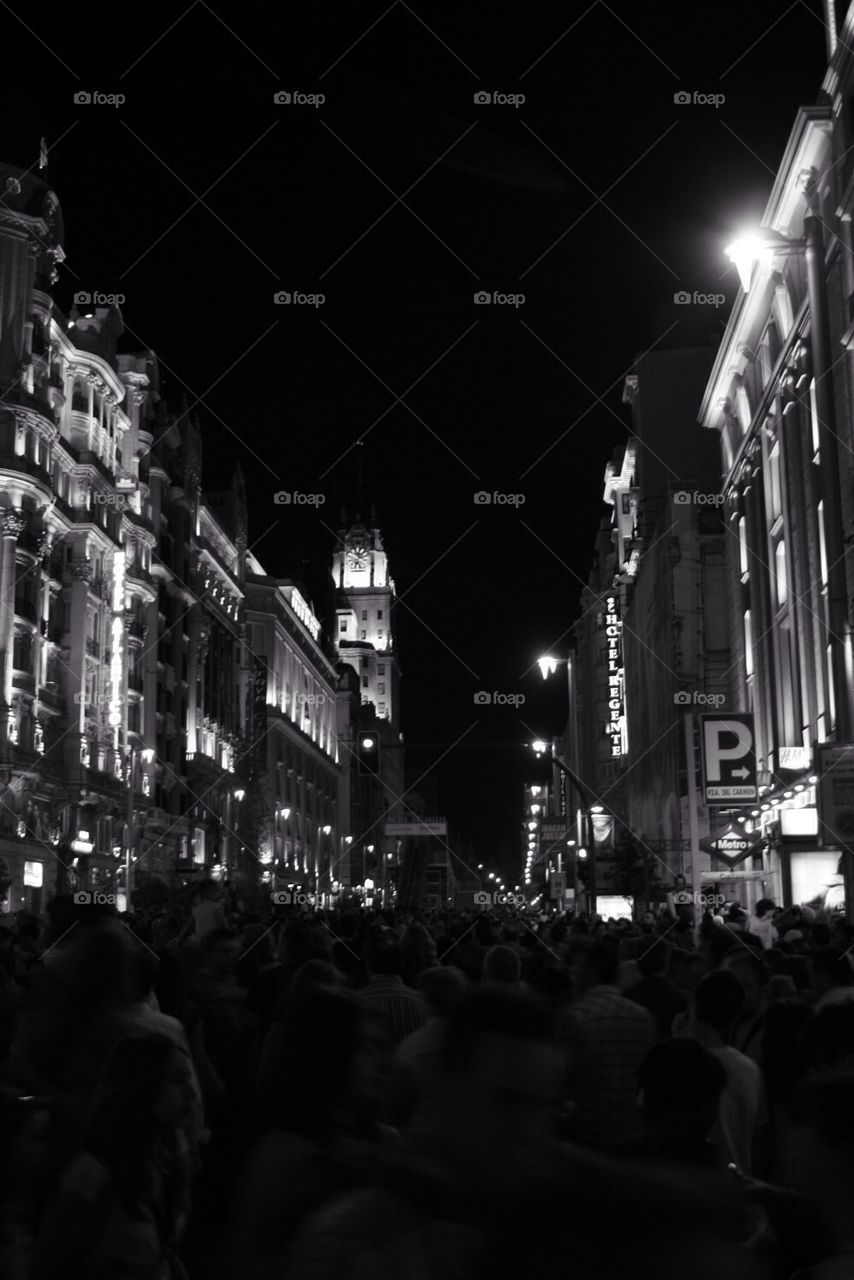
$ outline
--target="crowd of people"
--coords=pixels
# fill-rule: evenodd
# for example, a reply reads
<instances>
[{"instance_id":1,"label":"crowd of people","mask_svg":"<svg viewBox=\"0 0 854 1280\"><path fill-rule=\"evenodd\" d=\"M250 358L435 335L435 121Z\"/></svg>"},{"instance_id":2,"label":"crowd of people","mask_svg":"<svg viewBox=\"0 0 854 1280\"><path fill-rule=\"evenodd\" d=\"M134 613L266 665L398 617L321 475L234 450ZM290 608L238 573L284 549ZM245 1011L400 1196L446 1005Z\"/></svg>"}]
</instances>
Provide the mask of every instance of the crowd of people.
<instances>
[{"instance_id":1,"label":"crowd of people","mask_svg":"<svg viewBox=\"0 0 854 1280\"><path fill-rule=\"evenodd\" d=\"M782 913L770 901L693 921L690 909L647 915L636 922L506 909L405 912L357 907L315 912L276 905L254 914L212 882L201 886L195 904L121 917L108 908L54 897L43 919L26 913L0 917L0 1272L5 1280L264 1280L486 1280L566 1269L582 1280L627 1273L642 1280L853 1280L854 1268L854 929L807 907Z\"/></svg>"}]
</instances>

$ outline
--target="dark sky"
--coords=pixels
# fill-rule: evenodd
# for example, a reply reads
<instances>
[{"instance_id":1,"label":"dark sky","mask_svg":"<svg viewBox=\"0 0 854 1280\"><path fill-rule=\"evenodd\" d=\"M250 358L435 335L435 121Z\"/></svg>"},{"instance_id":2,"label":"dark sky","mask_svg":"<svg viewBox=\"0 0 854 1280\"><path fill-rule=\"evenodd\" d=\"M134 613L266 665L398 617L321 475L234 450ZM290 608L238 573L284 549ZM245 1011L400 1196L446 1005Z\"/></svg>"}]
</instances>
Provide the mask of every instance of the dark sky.
<instances>
[{"instance_id":1,"label":"dark sky","mask_svg":"<svg viewBox=\"0 0 854 1280\"><path fill-rule=\"evenodd\" d=\"M442 808L486 860L503 844L516 847L528 728L556 732L565 714L562 682L525 674L539 652L557 645L572 623L601 511L602 469L629 425L621 385L635 355L649 347L690 345L720 335L737 283L721 252L734 228L761 213L798 104L816 101L826 59L819 0L802 3L581 3L350 3L133 6L89 2L61 20L13 0L4 9L3 160L29 166L43 131L51 147L51 180L64 206L68 255L56 299L69 310L75 288L122 293L130 340L159 354L169 399L201 399L206 488L226 487L239 459L251 499L250 541L268 572L299 575L328 619L327 567L341 504L354 496L354 442L364 437L365 470L402 600L399 623L406 736L413 743L473 744L446 754L437 771ZM327 496L320 510L274 505L273 492L293 489ZM678 289L726 293L727 307L675 307ZM479 689L525 695L525 708L476 707ZM276 290L325 294L322 307L273 305ZM477 490L524 494L524 506L475 506ZM80 90L126 95L123 106L74 104ZM327 96L322 106L273 104L278 90ZM525 296L520 306L473 304L480 289ZM432 748L410 753L412 782L444 752ZM526 95L524 105L473 103L477 91ZM678 91L726 95L722 105L674 103Z\"/></svg>"}]
</instances>

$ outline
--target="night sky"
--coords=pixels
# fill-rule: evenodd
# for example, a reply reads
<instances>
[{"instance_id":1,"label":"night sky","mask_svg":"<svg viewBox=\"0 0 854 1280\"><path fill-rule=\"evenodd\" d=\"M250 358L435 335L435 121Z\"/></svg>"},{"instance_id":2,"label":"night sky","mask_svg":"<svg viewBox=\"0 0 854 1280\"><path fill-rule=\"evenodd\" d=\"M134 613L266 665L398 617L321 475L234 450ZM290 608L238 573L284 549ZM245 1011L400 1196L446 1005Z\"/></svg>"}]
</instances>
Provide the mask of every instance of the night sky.
<instances>
[{"instance_id":1,"label":"night sky","mask_svg":"<svg viewBox=\"0 0 854 1280\"><path fill-rule=\"evenodd\" d=\"M411 784L436 760L440 805L483 860L494 861L502 845L517 851L526 739L560 730L567 708L560 678L545 686L532 662L544 650L564 651L601 513L602 469L630 423L621 388L635 356L648 348L692 345L720 337L737 283L721 251L735 228L760 216L798 105L816 101L826 60L820 3L633 3L354 3L132 6L93 3L65 10L61 21L16 0L4 6L3 161L34 165L42 132L50 145L50 179L64 207L67 258L55 295L66 312L77 289L124 294L125 348L153 348L162 362L165 396L178 409L185 394L203 426L205 488L227 487L239 460L250 496L250 544L268 572L300 579L325 622L331 621L328 566L342 506L355 500L355 442L362 438L367 500L375 502L400 597L398 628L405 736L412 743L438 744L409 752ZM474 706L480 689L526 696L524 709ZM680 289L727 295L723 308L673 305ZM275 505L278 489L325 495L320 508ZM326 295L322 307L273 304L278 290ZM523 506L475 505L478 490L525 495ZM76 105L75 92L125 94L123 105ZM525 296L521 305L474 305L478 290ZM273 103L277 91L326 95L323 105ZM722 105L674 103L679 91L726 95ZM476 92L525 95L525 104L474 104Z\"/></svg>"}]
</instances>

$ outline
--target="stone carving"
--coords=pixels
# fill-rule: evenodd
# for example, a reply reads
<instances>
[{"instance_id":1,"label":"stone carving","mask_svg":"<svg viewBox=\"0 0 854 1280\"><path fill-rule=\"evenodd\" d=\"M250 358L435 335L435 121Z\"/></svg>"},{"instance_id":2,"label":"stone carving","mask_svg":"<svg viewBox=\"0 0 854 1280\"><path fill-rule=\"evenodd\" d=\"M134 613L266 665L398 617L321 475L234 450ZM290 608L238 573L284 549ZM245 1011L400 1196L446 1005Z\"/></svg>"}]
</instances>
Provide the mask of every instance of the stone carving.
<instances>
[{"instance_id":1,"label":"stone carving","mask_svg":"<svg viewBox=\"0 0 854 1280\"><path fill-rule=\"evenodd\" d=\"M20 510L13 508L4 508L0 514L0 525L3 537L13 537L17 539L23 531L26 525L26 519Z\"/></svg>"}]
</instances>

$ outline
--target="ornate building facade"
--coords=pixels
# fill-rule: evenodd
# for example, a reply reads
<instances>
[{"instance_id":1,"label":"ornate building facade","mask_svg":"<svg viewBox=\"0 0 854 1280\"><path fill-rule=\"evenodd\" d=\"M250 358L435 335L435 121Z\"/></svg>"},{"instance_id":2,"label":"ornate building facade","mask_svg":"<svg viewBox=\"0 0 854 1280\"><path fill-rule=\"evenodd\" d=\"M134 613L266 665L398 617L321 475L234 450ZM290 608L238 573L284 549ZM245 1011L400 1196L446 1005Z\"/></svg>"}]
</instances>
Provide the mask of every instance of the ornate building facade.
<instances>
[{"instance_id":1,"label":"ornate building facade","mask_svg":"<svg viewBox=\"0 0 854 1280\"><path fill-rule=\"evenodd\" d=\"M342 768L339 734L351 732L350 696L322 645L318 620L295 584L270 578L247 548L246 501L239 470L229 493L205 494L202 488L202 442L198 424L163 400L154 353L120 351L124 320L115 305L63 316L53 300L53 286L64 257L62 211L48 181L44 154L37 173L0 164L0 596L0 894L4 910L38 909L54 891L109 895L122 908L150 876L172 883L213 875L285 891L293 883L320 894L347 886L349 869L349 769ZM390 726L397 693L391 640L369 674L378 723ZM382 652L381 622L372 616L372 646Z\"/></svg>"}]
</instances>

